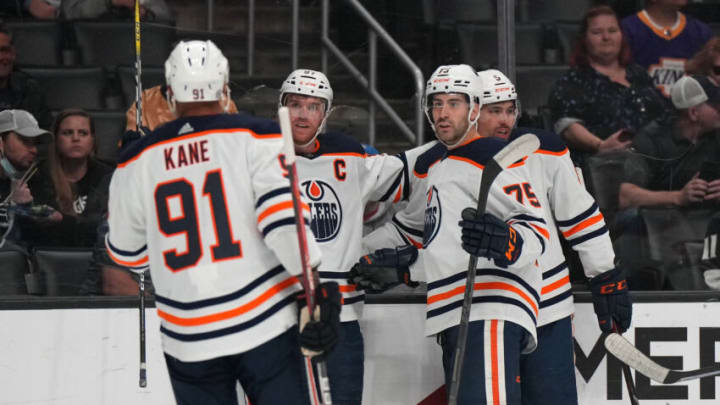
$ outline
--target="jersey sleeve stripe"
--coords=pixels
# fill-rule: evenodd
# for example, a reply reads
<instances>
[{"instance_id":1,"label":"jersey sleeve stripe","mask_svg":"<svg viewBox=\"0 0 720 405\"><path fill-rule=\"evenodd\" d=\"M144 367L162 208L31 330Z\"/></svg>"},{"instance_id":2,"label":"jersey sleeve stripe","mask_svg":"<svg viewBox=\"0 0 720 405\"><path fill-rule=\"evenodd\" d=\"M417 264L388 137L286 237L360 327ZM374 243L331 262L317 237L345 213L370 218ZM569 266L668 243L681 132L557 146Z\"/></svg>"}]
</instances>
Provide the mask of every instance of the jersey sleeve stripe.
<instances>
[{"instance_id":1,"label":"jersey sleeve stripe","mask_svg":"<svg viewBox=\"0 0 720 405\"><path fill-rule=\"evenodd\" d=\"M402 199L404 194L402 185L400 185L398 189L394 199L393 198L393 203L397 203L398 202Z\"/></svg>"},{"instance_id":2,"label":"jersey sleeve stripe","mask_svg":"<svg viewBox=\"0 0 720 405\"><path fill-rule=\"evenodd\" d=\"M291 192L290 187L283 187L276 189L272 190L264 194L257 199L255 207L257 209L264 203L268 200L283 194L290 194Z\"/></svg>"},{"instance_id":3,"label":"jersey sleeve stripe","mask_svg":"<svg viewBox=\"0 0 720 405\"><path fill-rule=\"evenodd\" d=\"M570 283L569 275L566 276L552 283L542 287L541 291L541 295L544 295L549 293Z\"/></svg>"},{"instance_id":4,"label":"jersey sleeve stripe","mask_svg":"<svg viewBox=\"0 0 720 405\"><path fill-rule=\"evenodd\" d=\"M284 202L278 203L271 206L264 210L258 217L257 222L259 223L269 216L280 211L289 209L293 209L293 201L286 201ZM308 212L310 211L309 206L303 202L301 205L302 209Z\"/></svg>"},{"instance_id":5,"label":"jersey sleeve stripe","mask_svg":"<svg viewBox=\"0 0 720 405\"><path fill-rule=\"evenodd\" d=\"M570 246L572 247L589 240L604 234L608 232L608 227L604 226L598 229L597 230L581 236L572 240L568 240Z\"/></svg>"},{"instance_id":6,"label":"jersey sleeve stripe","mask_svg":"<svg viewBox=\"0 0 720 405\"><path fill-rule=\"evenodd\" d=\"M387 200L395 191L400 185L401 187L402 177L402 173L401 173L396 176L396 177L392 184L382 197L378 201L383 202Z\"/></svg>"},{"instance_id":7,"label":"jersey sleeve stripe","mask_svg":"<svg viewBox=\"0 0 720 405\"><path fill-rule=\"evenodd\" d=\"M540 226L533 223L528 224L531 226L544 237L549 240L550 236L548 230Z\"/></svg>"},{"instance_id":8,"label":"jersey sleeve stripe","mask_svg":"<svg viewBox=\"0 0 720 405\"><path fill-rule=\"evenodd\" d=\"M519 167L524 165L527 159L527 156L524 157L518 161L507 167L509 168L514 168Z\"/></svg>"},{"instance_id":9,"label":"jersey sleeve stripe","mask_svg":"<svg viewBox=\"0 0 720 405\"><path fill-rule=\"evenodd\" d=\"M558 226L563 227L570 227L575 225L583 221L593 215L598 208L597 203L594 202L589 208L580 214L573 218L568 220L557 220L556 222Z\"/></svg>"},{"instance_id":10,"label":"jersey sleeve stripe","mask_svg":"<svg viewBox=\"0 0 720 405\"><path fill-rule=\"evenodd\" d=\"M392 221L393 224L397 227L403 232L407 234L412 235L418 238L423 238L424 234L421 230L414 229L403 224L398 220L396 216L393 216Z\"/></svg>"},{"instance_id":11,"label":"jersey sleeve stripe","mask_svg":"<svg viewBox=\"0 0 720 405\"><path fill-rule=\"evenodd\" d=\"M543 272L543 280L550 278L557 274L561 272L568 267L566 262L564 260L563 262L553 268Z\"/></svg>"},{"instance_id":12,"label":"jersey sleeve stripe","mask_svg":"<svg viewBox=\"0 0 720 405\"><path fill-rule=\"evenodd\" d=\"M268 309L257 316L245 322L228 327L207 332L197 333L181 333L170 330L163 326L160 329L163 334L174 339L185 342L189 342L213 339L237 333L248 329L261 323L275 314L287 306L293 304L296 300L295 295L290 295L272 306Z\"/></svg>"},{"instance_id":13,"label":"jersey sleeve stripe","mask_svg":"<svg viewBox=\"0 0 720 405\"><path fill-rule=\"evenodd\" d=\"M284 226L295 225L295 217L291 217L272 222L266 226L261 231L264 237L265 237L272 231L277 228ZM307 218L304 219L305 224L309 226L309 222Z\"/></svg>"},{"instance_id":14,"label":"jersey sleeve stripe","mask_svg":"<svg viewBox=\"0 0 720 405\"><path fill-rule=\"evenodd\" d=\"M342 300L342 305L351 305L360 302L364 301L365 297L365 294L361 294L353 297L343 297Z\"/></svg>"},{"instance_id":15,"label":"jersey sleeve stripe","mask_svg":"<svg viewBox=\"0 0 720 405\"><path fill-rule=\"evenodd\" d=\"M138 260L134 261L126 261L119 258L114 255L111 250L108 250L108 254L111 259L116 263L122 266L129 267L140 267L148 263L149 259L147 255Z\"/></svg>"},{"instance_id":16,"label":"jersey sleeve stripe","mask_svg":"<svg viewBox=\"0 0 720 405\"><path fill-rule=\"evenodd\" d=\"M140 248L134 251L128 251L122 250L116 247L110 242L109 238L106 238L107 244L110 249L118 255L123 256L137 256L143 253L147 249L147 245L144 245Z\"/></svg>"},{"instance_id":17,"label":"jersey sleeve stripe","mask_svg":"<svg viewBox=\"0 0 720 405\"><path fill-rule=\"evenodd\" d=\"M556 304L565 300L572 297L572 289L568 289L568 290L558 295L548 299L540 302L540 308L543 309L552 305Z\"/></svg>"},{"instance_id":18,"label":"jersey sleeve stripe","mask_svg":"<svg viewBox=\"0 0 720 405\"><path fill-rule=\"evenodd\" d=\"M513 225L523 226L531 231L533 235L537 238L542 247L542 251L544 254L546 245L545 240L534 228L530 226L530 224L523 222L516 222L518 223L513 223Z\"/></svg>"},{"instance_id":19,"label":"jersey sleeve stripe","mask_svg":"<svg viewBox=\"0 0 720 405\"><path fill-rule=\"evenodd\" d=\"M563 232L563 236L567 239L576 233L593 225L603 220L603 217L601 213L598 213L597 215L583 221L569 230Z\"/></svg>"},{"instance_id":20,"label":"jersey sleeve stripe","mask_svg":"<svg viewBox=\"0 0 720 405\"><path fill-rule=\"evenodd\" d=\"M522 215L517 215L509 219L514 220L531 221L538 222L544 224L547 222L542 218L532 216L524 214L520 214Z\"/></svg>"},{"instance_id":21,"label":"jersey sleeve stripe","mask_svg":"<svg viewBox=\"0 0 720 405\"><path fill-rule=\"evenodd\" d=\"M244 296L257 287L268 280L285 271L285 269L281 266L276 266L251 282L244 287L236 291L222 296L191 302L182 302L173 300L156 294L155 299L157 302L172 308L183 310L193 310L224 303L240 298Z\"/></svg>"},{"instance_id":22,"label":"jersey sleeve stripe","mask_svg":"<svg viewBox=\"0 0 720 405\"><path fill-rule=\"evenodd\" d=\"M229 310L213 314L196 317L179 317L158 309L158 316L168 322L175 325L182 326L199 326L222 321L242 315L256 308L271 298L278 293L300 282L296 277L291 276L280 282L274 285L257 297L250 301L236 308Z\"/></svg>"}]
</instances>

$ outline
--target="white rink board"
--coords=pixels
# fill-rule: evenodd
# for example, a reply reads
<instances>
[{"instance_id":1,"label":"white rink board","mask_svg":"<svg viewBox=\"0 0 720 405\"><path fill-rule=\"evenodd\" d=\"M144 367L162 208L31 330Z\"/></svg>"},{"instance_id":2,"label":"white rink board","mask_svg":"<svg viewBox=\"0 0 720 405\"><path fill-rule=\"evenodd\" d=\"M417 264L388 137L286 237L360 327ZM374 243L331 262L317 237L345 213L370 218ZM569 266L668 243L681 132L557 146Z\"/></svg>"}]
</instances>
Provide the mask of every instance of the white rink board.
<instances>
[{"instance_id":1,"label":"white rink board","mask_svg":"<svg viewBox=\"0 0 720 405\"><path fill-rule=\"evenodd\" d=\"M0 405L61 405L146 404L161 405L174 403L160 345L157 314L151 308L147 313L148 388L138 388L138 326L137 309L70 309L66 310L0 310ZM434 339L422 337L424 306L416 304L404 305L367 305L362 323L366 344L365 387L364 404L383 405L411 405L419 402L442 385L441 353ZM685 370L699 367L700 328L720 328L720 303L654 303L634 305L633 326L662 333L670 328L686 337L676 342L653 341L650 345L651 356L678 356ZM623 399L608 400L607 359L602 357L587 384L577 371L580 403L584 405L627 404L623 386ZM577 304L576 336L585 356L589 354L599 335L591 304ZM688 387L684 399L641 399L642 405L682 405L715 404L720 402L720 379L716 379L714 399L700 400L700 384L698 380L676 384ZM625 334L634 343L635 335L633 329ZM712 351L720 351L720 344L712 344ZM720 355L714 355L715 361L720 361Z\"/></svg>"}]
</instances>

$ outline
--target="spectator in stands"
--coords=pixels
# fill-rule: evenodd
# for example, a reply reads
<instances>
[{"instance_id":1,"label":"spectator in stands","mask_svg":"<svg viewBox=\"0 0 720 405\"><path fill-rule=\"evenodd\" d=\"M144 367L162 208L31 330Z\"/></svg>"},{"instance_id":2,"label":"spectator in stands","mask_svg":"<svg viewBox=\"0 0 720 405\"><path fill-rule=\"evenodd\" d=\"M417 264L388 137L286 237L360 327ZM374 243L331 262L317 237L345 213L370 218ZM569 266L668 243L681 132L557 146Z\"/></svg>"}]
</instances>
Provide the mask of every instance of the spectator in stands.
<instances>
[{"instance_id":1,"label":"spectator in stands","mask_svg":"<svg viewBox=\"0 0 720 405\"><path fill-rule=\"evenodd\" d=\"M18 239L13 232L11 218L16 208L26 206L32 203L33 195L27 183L32 177L36 169L38 153L38 145L49 140L49 133L39 127L37 122L30 113L20 110L5 110L0 112L0 246L4 245L6 239Z\"/></svg>"},{"instance_id":2,"label":"spectator in stands","mask_svg":"<svg viewBox=\"0 0 720 405\"><path fill-rule=\"evenodd\" d=\"M37 176L37 188L33 204L47 204L57 211L59 217L52 220L23 220L20 224L23 240L28 245L92 247L96 237L96 229L107 209L107 197L109 181L105 178L111 175L113 168L95 158L96 138L93 118L83 110L71 109L60 112L56 119L53 129L53 142L50 148L47 164L41 165L41 176Z\"/></svg>"},{"instance_id":3,"label":"spectator in stands","mask_svg":"<svg viewBox=\"0 0 720 405\"><path fill-rule=\"evenodd\" d=\"M712 204L720 203L720 158L720 88L707 77L694 75L681 78L671 89L671 99L678 112L670 121L656 120L640 130L633 140L634 154L625 162L625 178L620 187L619 202L620 209L654 206L697 206L701 203Z\"/></svg>"},{"instance_id":4,"label":"spectator in stands","mask_svg":"<svg viewBox=\"0 0 720 405\"><path fill-rule=\"evenodd\" d=\"M690 58L711 38L712 32L708 26L700 21L682 13L680 9L688 4L688 0L646 0L644 9L633 15L624 18L621 25L631 49L634 62L646 69L653 80L654 84L667 96L673 83L683 76L685 70L684 64Z\"/></svg>"},{"instance_id":5,"label":"spectator in stands","mask_svg":"<svg viewBox=\"0 0 720 405\"><path fill-rule=\"evenodd\" d=\"M609 6L595 6L588 11L581 22L581 27L570 62L571 69L553 85L549 99L549 104L556 132L566 139L576 161L581 164L588 154L624 149L630 146L630 139L624 139L624 132L641 127L656 118L664 116L669 109L668 102L654 87L650 78L642 67L630 63L630 52L622 34L616 14Z\"/></svg>"},{"instance_id":6,"label":"spectator in stands","mask_svg":"<svg viewBox=\"0 0 720 405\"><path fill-rule=\"evenodd\" d=\"M720 84L720 37L716 36L712 38L686 63L685 68L687 74L701 75L705 75L713 79L718 84Z\"/></svg>"},{"instance_id":7,"label":"spectator in stands","mask_svg":"<svg viewBox=\"0 0 720 405\"><path fill-rule=\"evenodd\" d=\"M67 20L82 19L92 19L109 17L114 18L131 19L135 4L135 0L62 0L62 14ZM142 18L157 21L172 21L173 17L172 13L165 0L146 0L141 2L140 10Z\"/></svg>"},{"instance_id":8,"label":"spectator in stands","mask_svg":"<svg viewBox=\"0 0 720 405\"><path fill-rule=\"evenodd\" d=\"M0 110L9 109L21 109L30 112L37 120L41 128L48 128L52 122L52 118L45 101L45 96L38 82L24 72L15 69L15 49L13 43L13 35L6 25L0 23Z\"/></svg>"}]
</instances>

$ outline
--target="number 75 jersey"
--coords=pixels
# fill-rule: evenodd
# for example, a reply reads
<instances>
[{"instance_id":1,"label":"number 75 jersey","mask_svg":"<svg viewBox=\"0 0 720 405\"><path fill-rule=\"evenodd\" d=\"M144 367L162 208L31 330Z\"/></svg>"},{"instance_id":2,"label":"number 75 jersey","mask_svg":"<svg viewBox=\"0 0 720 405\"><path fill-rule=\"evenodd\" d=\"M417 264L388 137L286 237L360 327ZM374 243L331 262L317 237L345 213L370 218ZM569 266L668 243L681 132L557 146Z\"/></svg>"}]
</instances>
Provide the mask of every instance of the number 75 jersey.
<instances>
[{"instance_id":1,"label":"number 75 jersey","mask_svg":"<svg viewBox=\"0 0 720 405\"><path fill-rule=\"evenodd\" d=\"M299 251L291 193L279 153L283 144L279 129L274 122L242 115L217 115L178 119L159 128L124 151L110 185L109 210L109 232L105 241L111 257L118 263L136 271L150 269L155 289L164 349L167 353L183 361L199 361L249 350L277 336L296 323L295 293L301 288L297 275L301 273ZM308 238L311 265L317 266L321 258L314 239Z\"/></svg>"}]
</instances>

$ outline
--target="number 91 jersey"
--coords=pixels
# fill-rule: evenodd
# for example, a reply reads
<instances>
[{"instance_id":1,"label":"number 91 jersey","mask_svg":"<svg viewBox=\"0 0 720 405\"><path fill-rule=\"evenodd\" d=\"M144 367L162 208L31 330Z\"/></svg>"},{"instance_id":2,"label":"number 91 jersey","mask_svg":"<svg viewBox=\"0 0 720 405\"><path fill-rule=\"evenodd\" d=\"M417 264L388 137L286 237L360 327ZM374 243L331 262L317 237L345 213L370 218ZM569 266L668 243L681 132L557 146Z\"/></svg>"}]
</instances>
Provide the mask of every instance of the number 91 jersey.
<instances>
[{"instance_id":1,"label":"number 91 jersey","mask_svg":"<svg viewBox=\"0 0 720 405\"><path fill-rule=\"evenodd\" d=\"M117 263L136 271L150 269L156 293L156 301L165 352L183 361L199 361L249 350L282 333L296 323L295 293L301 288L297 275L301 273L299 251L291 193L280 155L282 140L277 123L244 115L216 115L178 119L165 125L133 144L123 153L110 186L109 209L109 232L105 241L110 255ZM320 263L320 253L313 239L308 239L310 262L314 267Z\"/></svg>"}]
</instances>

